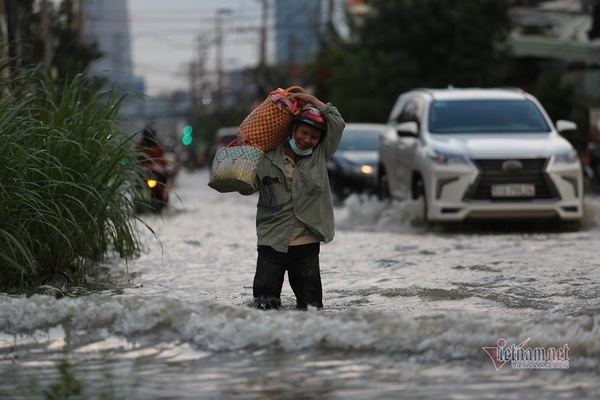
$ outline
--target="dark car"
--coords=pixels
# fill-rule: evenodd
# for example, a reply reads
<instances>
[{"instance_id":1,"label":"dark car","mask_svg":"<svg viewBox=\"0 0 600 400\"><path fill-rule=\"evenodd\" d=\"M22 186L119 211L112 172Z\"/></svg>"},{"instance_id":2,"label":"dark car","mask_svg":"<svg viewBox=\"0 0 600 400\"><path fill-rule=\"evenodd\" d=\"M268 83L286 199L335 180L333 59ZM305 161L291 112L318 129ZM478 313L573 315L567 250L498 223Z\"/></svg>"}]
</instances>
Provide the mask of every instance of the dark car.
<instances>
[{"instance_id":1,"label":"dark car","mask_svg":"<svg viewBox=\"0 0 600 400\"><path fill-rule=\"evenodd\" d=\"M221 147L225 147L237 138L238 126L234 127L225 127L219 128L215 135L213 143L210 147L207 152L207 164L209 168L211 168L217 149Z\"/></svg>"},{"instance_id":2,"label":"dark car","mask_svg":"<svg viewBox=\"0 0 600 400\"><path fill-rule=\"evenodd\" d=\"M332 194L338 200L342 201L353 193L372 193L376 186L376 169L378 162L378 138L386 129L386 124L360 123L347 123L337 150L328 164L328 172Z\"/></svg>"}]
</instances>

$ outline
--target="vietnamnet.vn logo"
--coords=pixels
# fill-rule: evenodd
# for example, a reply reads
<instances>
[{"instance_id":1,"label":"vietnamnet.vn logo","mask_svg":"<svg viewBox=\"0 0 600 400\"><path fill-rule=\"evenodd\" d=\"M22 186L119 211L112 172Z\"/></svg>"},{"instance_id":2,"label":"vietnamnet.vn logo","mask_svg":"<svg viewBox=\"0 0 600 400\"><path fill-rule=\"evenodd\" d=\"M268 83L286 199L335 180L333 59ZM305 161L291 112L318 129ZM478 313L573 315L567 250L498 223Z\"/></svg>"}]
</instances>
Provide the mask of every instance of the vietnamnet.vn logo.
<instances>
[{"instance_id":1,"label":"vietnamnet.vn logo","mask_svg":"<svg viewBox=\"0 0 600 400\"><path fill-rule=\"evenodd\" d=\"M510 362L513 369L569 369L569 347L566 343L562 346L557 348L553 347L546 348L542 347L537 347L533 348L524 346L529 342L531 338L529 338L517 345L513 344L507 347L507 341L501 337L497 341L497 347L481 347L491 358L497 372L506 363Z\"/></svg>"}]
</instances>

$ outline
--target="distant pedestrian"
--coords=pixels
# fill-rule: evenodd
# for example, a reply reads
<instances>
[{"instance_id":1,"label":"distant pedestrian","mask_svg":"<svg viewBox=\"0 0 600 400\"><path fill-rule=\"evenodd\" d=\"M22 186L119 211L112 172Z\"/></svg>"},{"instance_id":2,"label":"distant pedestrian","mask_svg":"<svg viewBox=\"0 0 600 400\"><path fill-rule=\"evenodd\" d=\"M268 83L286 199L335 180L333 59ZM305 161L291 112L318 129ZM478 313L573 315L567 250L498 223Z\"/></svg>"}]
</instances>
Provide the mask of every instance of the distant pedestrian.
<instances>
[{"instance_id":1,"label":"distant pedestrian","mask_svg":"<svg viewBox=\"0 0 600 400\"><path fill-rule=\"evenodd\" d=\"M290 285L295 295L298 309L305 309L309 306L323 308L319 258L320 242L328 243L334 238L334 221L333 208L327 172L327 163L338 147L345 124L338 110L330 103L325 104L312 95L304 93L289 93L289 99L298 101L303 108L302 112L294 118L289 140L265 154L265 158L260 162L256 179L259 194L256 219L258 242L258 257L253 286L254 306L263 309L278 309L281 305L280 297L286 270Z\"/></svg>"}]
</instances>

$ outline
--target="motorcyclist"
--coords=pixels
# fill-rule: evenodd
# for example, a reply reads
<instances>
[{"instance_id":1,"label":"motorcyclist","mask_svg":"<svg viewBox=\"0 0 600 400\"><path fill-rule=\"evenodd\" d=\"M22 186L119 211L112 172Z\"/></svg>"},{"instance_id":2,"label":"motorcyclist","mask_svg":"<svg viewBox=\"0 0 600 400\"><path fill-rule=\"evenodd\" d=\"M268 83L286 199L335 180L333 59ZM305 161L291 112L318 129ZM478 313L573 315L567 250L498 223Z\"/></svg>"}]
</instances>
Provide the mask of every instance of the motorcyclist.
<instances>
[{"instance_id":1,"label":"motorcyclist","mask_svg":"<svg viewBox=\"0 0 600 400\"><path fill-rule=\"evenodd\" d=\"M147 124L142 131L142 136L136 147L140 152L140 157L139 161L141 166L153 172L156 176L159 183L159 189L157 192L159 199L166 204L168 200L168 189L170 185L169 176L167 169L167 161L165 151L163 146L158 139L154 128L149 124Z\"/></svg>"}]
</instances>

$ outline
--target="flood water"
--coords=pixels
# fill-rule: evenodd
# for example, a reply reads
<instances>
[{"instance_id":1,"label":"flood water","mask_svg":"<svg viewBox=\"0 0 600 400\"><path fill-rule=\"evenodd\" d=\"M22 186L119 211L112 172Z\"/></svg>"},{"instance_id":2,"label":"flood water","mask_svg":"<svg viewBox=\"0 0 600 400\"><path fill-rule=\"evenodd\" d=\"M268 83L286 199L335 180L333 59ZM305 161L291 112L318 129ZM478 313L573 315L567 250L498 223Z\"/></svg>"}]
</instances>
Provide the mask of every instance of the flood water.
<instances>
[{"instance_id":1,"label":"flood water","mask_svg":"<svg viewBox=\"0 0 600 400\"><path fill-rule=\"evenodd\" d=\"M325 310L295 311L295 299L286 279L282 295L283 311L259 311L250 307L256 255L255 212L256 197L217 193L207 186L208 172L180 173L170 207L162 216L142 216L149 228L141 231L147 250L140 258L127 263L116 260L94 268L87 285L60 299L39 295L28 298L0 295L0 399L352 399L599 399L600 395L600 260L597 254L600 229L600 197L586 197L586 221L580 231L571 232L506 223L500 226L445 229L424 226L415 216L419 204L409 202L384 203L354 195L336 209L336 239L320 248ZM484 348L507 349L530 339L522 348L562 349L560 369L517 368L509 361L498 369Z\"/></svg>"}]
</instances>

